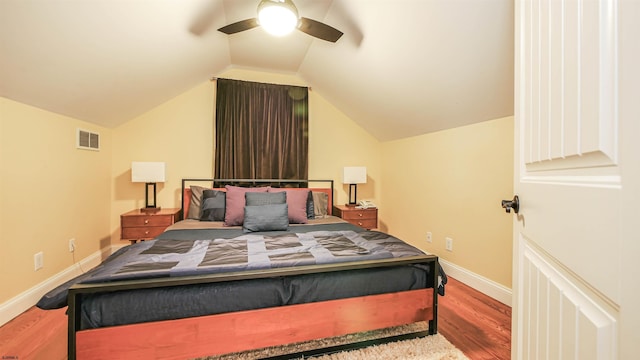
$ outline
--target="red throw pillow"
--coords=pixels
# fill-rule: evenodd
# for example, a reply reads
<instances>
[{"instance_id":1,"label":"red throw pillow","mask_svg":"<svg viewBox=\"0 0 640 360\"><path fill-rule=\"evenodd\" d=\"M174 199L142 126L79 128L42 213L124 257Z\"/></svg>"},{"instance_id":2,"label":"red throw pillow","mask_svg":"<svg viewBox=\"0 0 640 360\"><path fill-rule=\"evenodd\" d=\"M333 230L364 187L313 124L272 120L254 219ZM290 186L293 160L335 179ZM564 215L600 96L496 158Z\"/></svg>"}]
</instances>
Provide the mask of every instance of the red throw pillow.
<instances>
[{"instance_id":1,"label":"red throw pillow","mask_svg":"<svg viewBox=\"0 0 640 360\"><path fill-rule=\"evenodd\" d=\"M288 206L289 223L305 224L308 223L307 212L307 201L309 194L310 190L306 189L290 189L270 188L268 192L283 192L283 191L287 193L286 201Z\"/></svg>"},{"instance_id":2,"label":"red throw pillow","mask_svg":"<svg viewBox=\"0 0 640 360\"><path fill-rule=\"evenodd\" d=\"M249 188L226 185L226 204L224 226L230 226L243 225L244 220L245 192L267 192L270 187L263 187Z\"/></svg>"}]
</instances>

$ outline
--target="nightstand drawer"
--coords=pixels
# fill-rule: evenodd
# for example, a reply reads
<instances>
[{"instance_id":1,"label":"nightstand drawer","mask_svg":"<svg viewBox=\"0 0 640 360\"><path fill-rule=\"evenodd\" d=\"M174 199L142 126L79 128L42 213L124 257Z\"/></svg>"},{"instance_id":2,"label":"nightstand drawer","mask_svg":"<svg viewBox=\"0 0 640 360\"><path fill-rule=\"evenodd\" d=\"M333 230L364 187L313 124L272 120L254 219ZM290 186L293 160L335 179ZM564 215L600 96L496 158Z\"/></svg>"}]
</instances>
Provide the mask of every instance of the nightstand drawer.
<instances>
[{"instance_id":1,"label":"nightstand drawer","mask_svg":"<svg viewBox=\"0 0 640 360\"><path fill-rule=\"evenodd\" d=\"M360 227L367 229L372 229L377 228L377 219L373 218L375 219L344 219L348 221L348 222Z\"/></svg>"},{"instance_id":2,"label":"nightstand drawer","mask_svg":"<svg viewBox=\"0 0 640 360\"><path fill-rule=\"evenodd\" d=\"M359 209L355 207L346 206L342 205L337 205L333 207L333 214L354 225L367 229L373 229L377 228L378 216L378 208Z\"/></svg>"},{"instance_id":3,"label":"nightstand drawer","mask_svg":"<svg viewBox=\"0 0 640 360\"><path fill-rule=\"evenodd\" d=\"M122 227L149 227L160 226L165 227L173 224L173 216L165 215L157 215L153 216L128 216L122 217Z\"/></svg>"},{"instance_id":4,"label":"nightstand drawer","mask_svg":"<svg viewBox=\"0 0 640 360\"><path fill-rule=\"evenodd\" d=\"M345 220L368 220L377 218L377 209L354 209L356 210L342 211L342 218Z\"/></svg>"},{"instance_id":5,"label":"nightstand drawer","mask_svg":"<svg viewBox=\"0 0 640 360\"><path fill-rule=\"evenodd\" d=\"M165 208L163 209L158 209L152 212L145 211L138 209L130 211L121 215L121 239L130 241L134 243L139 240L145 240L152 239L164 232L167 227L175 223L178 219L181 210L177 208Z\"/></svg>"},{"instance_id":6,"label":"nightstand drawer","mask_svg":"<svg viewBox=\"0 0 640 360\"><path fill-rule=\"evenodd\" d=\"M149 239L154 238L162 233L166 228L166 226L152 227L154 226L147 226L143 227L126 227L122 228L122 239Z\"/></svg>"}]
</instances>

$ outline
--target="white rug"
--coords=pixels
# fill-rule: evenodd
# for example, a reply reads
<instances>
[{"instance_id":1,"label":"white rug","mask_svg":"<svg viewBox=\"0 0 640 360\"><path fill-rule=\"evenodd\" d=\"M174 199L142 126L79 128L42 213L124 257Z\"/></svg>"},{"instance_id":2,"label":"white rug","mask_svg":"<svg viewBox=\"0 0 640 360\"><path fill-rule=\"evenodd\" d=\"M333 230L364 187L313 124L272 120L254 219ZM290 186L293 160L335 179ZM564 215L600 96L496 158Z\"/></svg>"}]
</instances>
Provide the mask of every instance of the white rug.
<instances>
[{"instance_id":1,"label":"white rug","mask_svg":"<svg viewBox=\"0 0 640 360\"><path fill-rule=\"evenodd\" d=\"M361 349L310 358L316 360L355 360L374 359L379 360L394 359L413 360L411 359L430 360L469 360L464 354L439 333L435 335L374 346Z\"/></svg>"},{"instance_id":2,"label":"white rug","mask_svg":"<svg viewBox=\"0 0 640 360\"><path fill-rule=\"evenodd\" d=\"M338 360L381 359L396 359L409 360L414 359L437 360L469 360L464 354L439 333L434 335L382 344L359 349L322 355L299 357L287 357L291 359ZM428 330L428 325L424 322L402 326L348 335L338 337L315 340L301 343L285 345L238 353L206 357L201 359L214 360L249 360L298 353L312 349L323 348L351 343L359 341L364 341Z\"/></svg>"}]
</instances>

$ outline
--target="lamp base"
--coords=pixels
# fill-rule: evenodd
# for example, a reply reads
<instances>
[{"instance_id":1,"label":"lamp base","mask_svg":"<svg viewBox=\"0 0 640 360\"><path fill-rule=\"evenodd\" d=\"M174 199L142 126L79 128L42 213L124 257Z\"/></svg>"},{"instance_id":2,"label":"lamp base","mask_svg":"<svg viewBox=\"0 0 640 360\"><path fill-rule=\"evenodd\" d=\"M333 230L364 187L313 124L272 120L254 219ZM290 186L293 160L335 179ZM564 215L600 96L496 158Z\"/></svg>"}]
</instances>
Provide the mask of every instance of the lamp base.
<instances>
[{"instance_id":1,"label":"lamp base","mask_svg":"<svg viewBox=\"0 0 640 360\"><path fill-rule=\"evenodd\" d=\"M345 205L348 207L355 207L357 204L357 184L349 184L349 202Z\"/></svg>"},{"instance_id":2,"label":"lamp base","mask_svg":"<svg viewBox=\"0 0 640 360\"><path fill-rule=\"evenodd\" d=\"M161 207L143 207L145 208L140 208L140 211L146 213L155 213L160 211L161 209Z\"/></svg>"},{"instance_id":3,"label":"lamp base","mask_svg":"<svg viewBox=\"0 0 640 360\"><path fill-rule=\"evenodd\" d=\"M346 203L345 206L350 207L355 207L358 205L355 203Z\"/></svg>"}]
</instances>

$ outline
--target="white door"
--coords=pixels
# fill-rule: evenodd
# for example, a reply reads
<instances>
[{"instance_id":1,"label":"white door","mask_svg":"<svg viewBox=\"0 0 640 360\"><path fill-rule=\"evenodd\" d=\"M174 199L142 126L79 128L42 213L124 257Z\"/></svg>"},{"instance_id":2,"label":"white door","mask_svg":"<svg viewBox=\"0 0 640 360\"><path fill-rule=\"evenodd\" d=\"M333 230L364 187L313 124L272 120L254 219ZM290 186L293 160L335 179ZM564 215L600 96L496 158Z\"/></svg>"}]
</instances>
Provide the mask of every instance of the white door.
<instances>
[{"instance_id":1,"label":"white door","mask_svg":"<svg viewBox=\"0 0 640 360\"><path fill-rule=\"evenodd\" d=\"M520 211L514 218L514 253L512 358L517 359L625 359L640 358L639 324L640 300L639 292L640 242L632 225L640 224L639 184L640 136L637 125L640 121L640 69L638 43L640 39L640 0L516 0L515 27L516 35L515 98L515 190L520 199Z\"/></svg>"}]
</instances>

